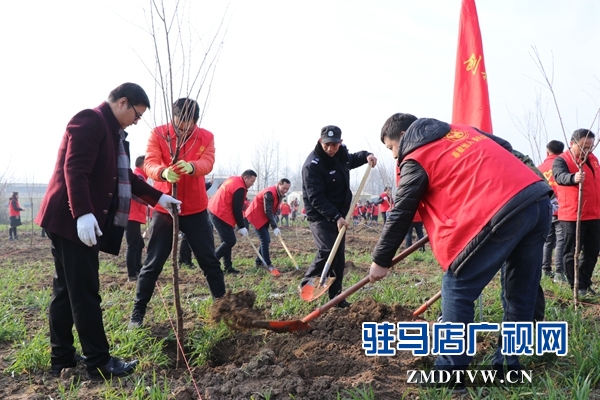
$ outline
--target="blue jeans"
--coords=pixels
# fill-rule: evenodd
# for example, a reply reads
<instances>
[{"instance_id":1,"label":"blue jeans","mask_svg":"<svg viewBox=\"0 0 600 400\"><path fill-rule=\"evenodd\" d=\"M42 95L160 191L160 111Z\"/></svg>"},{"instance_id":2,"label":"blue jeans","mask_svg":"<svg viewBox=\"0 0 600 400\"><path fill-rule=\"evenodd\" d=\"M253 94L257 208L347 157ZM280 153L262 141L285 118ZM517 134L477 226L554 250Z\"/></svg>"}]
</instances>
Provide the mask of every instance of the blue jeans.
<instances>
[{"instance_id":1,"label":"blue jeans","mask_svg":"<svg viewBox=\"0 0 600 400\"><path fill-rule=\"evenodd\" d=\"M269 246L271 241L269 231L269 222L259 229L255 229L260 240L260 245L259 252L262 257L267 265L268 266L272 265L269 253ZM263 265L261 260L258 256L255 260L256 265Z\"/></svg>"},{"instance_id":2,"label":"blue jeans","mask_svg":"<svg viewBox=\"0 0 600 400\"><path fill-rule=\"evenodd\" d=\"M412 244L412 236L413 228L416 233L419 240L423 238L424 237L423 230L423 222L412 222L409 228L409 230L406 236L406 248L410 247ZM423 252L425 250L424 246L420 248Z\"/></svg>"},{"instance_id":3,"label":"blue jeans","mask_svg":"<svg viewBox=\"0 0 600 400\"><path fill-rule=\"evenodd\" d=\"M442 293L442 310L444 322L451 322L468 324L474 322L474 303L484 288L501 268L506 263L503 278L504 321L519 321L524 322L533 321L534 310L541 276L542 257L543 247L549 231L552 211L548 197L534 202L507 220L492 233L486 243L482 245L476 253L472 254L457 276L450 272L443 274ZM451 370L466 369L474 356L467 356L465 347L465 353L458 355L439 355L435 363L437 369ZM499 348L493 364L503 364Z\"/></svg>"},{"instance_id":4,"label":"blue jeans","mask_svg":"<svg viewBox=\"0 0 600 400\"><path fill-rule=\"evenodd\" d=\"M553 217L549 234L544 246L543 257L543 270L550 272L552 271L552 254L554 249L554 257L555 273L564 273L564 265L563 261L564 247L565 244L563 230L561 223L554 217Z\"/></svg>"}]
</instances>

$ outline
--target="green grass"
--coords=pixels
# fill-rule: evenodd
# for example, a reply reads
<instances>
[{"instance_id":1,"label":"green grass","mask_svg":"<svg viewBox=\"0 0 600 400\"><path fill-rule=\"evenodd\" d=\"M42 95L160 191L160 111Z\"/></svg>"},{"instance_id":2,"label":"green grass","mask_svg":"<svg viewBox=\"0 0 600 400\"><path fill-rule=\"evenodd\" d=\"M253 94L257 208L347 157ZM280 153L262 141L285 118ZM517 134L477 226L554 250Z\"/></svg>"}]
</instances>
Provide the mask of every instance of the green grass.
<instances>
[{"instance_id":1,"label":"green grass","mask_svg":"<svg viewBox=\"0 0 600 400\"><path fill-rule=\"evenodd\" d=\"M533 383L507 388L469 388L469 397L480 399L535 399L585 399L598 397L600 382L600 316L592 312L598 305L575 309L571 303L571 292L564 286L557 285L546 277L541 281L547 295L546 319L552 321L567 321L569 326L569 350L566 357L551 355L521 357L522 363L534 370ZM162 375L154 368L173 368L173 361L165 349L174 349L174 336L169 326L174 315L172 283L168 279L152 298L146 318L146 327L129 332L127 326L135 290L134 286L123 284L101 287L104 324L112 354L127 359L136 358L140 360L138 373L126 379L106 382L101 395L105 399L172 399L172 377ZM0 290L0 344L12 350L5 360L7 367L4 372L12 374L35 374L49 369L50 361L47 315L51 294L51 264L38 261L20 262L12 255L1 260ZM440 289L442 273L429 250L414 253L401 262L385 279L353 295L351 302L370 297L385 304L401 304L409 309L415 309ZM234 266L243 270L241 275L226 277L229 290L252 289L257 295L256 306L264 308L267 318L275 320L296 319L312 311L316 304L303 302L297 294L296 286L302 274L298 271L297 280L287 285L271 278L264 270L253 268L254 260L253 256L246 259L236 258ZM212 300L206 285L189 285L181 292L186 321L195 321L186 332L185 346L192 367L202 367L211 357L211 350L221 341L236 334L223 325L211 323L209 313ZM500 285L496 277L483 293L484 321L501 323ZM344 287L348 287L367 275L370 262L370 254L349 248L346 259L358 266L345 276ZM52 398L77 400L83 384L75 378L67 382L59 380L54 383ZM339 391L338 400L375 400L374 389L367 384ZM124 278L122 258L105 257L100 263L100 276ZM421 399L451 398L449 393L415 388L410 391ZM272 260L282 271L296 273L291 261L284 252ZM312 253L298 252L287 242L303 272L312 260ZM488 365L493 351L489 349L475 357L473 364ZM438 301L425 313L424 319L434 320L440 310ZM269 399L273 397L269 388L253 395L253 399ZM495 343L495 334L483 334L481 340ZM171 265L167 262L162 276L171 276ZM182 274L199 274L197 269ZM76 334L76 348L80 348Z\"/></svg>"}]
</instances>

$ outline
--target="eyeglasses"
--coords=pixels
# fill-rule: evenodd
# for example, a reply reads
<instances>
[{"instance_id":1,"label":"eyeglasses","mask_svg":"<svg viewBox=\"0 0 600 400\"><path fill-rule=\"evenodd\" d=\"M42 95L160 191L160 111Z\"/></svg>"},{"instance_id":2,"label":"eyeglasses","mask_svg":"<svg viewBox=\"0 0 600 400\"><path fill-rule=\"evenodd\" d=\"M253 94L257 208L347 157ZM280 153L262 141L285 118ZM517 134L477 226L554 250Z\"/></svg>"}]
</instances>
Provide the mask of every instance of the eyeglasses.
<instances>
[{"instance_id":1,"label":"eyeglasses","mask_svg":"<svg viewBox=\"0 0 600 400\"><path fill-rule=\"evenodd\" d=\"M134 106L130 100L128 98L128 101L133 110L134 110L135 116L134 122L140 120L142 118L142 114L139 113Z\"/></svg>"}]
</instances>

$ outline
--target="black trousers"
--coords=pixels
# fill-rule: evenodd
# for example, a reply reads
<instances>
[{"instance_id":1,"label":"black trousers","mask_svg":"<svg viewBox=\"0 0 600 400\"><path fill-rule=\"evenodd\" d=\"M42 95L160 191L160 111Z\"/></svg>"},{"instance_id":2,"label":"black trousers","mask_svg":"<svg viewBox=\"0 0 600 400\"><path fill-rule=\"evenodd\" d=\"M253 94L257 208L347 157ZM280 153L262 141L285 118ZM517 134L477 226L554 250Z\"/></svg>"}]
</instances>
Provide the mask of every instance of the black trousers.
<instances>
[{"instance_id":1,"label":"black trousers","mask_svg":"<svg viewBox=\"0 0 600 400\"><path fill-rule=\"evenodd\" d=\"M190 247L186 236L182 234L182 239L179 246L179 256L178 260L179 264L183 264L192 265L192 251Z\"/></svg>"},{"instance_id":2,"label":"black trousers","mask_svg":"<svg viewBox=\"0 0 600 400\"><path fill-rule=\"evenodd\" d=\"M145 244L141 232L141 223L134 221L128 221L127 227L125 233L127 247L126 248L126 264L129 277L136 277L140 272L142 265L142 254Z\"/></svg>"},{"instance_id":3,"label":"black trousers","mask_svg":"<svg viewBox=\"0 0 600 400\"><path fill-rule=\"evenodd\" d=\"M579 285L578 289L586 289L592 285L592 276L600 249L600 220L587 220L581 222L580 243L581 241L581 254L579 260L578 270L579 274ZM574 284L574 260L575 248L576 222L566 221L560 221L563 229L564 241L565 242L563 259L566 276L572 288Z\"/></svg>"},{"instance_id":4,"label":"black trousers","mask_svg":"<svg viewBox=\"0 0 600 400\"><path fill-rule=\"evenodd\" d=\"M86 364L90 367L97 367L106 364L110 359L109 348L104 329L102 317L101 300L99 293L99 271L98 246L89 247L71 241L61 236L48 232L50 238L55 266L55 274L53 280L53 292L49 308L50 336L52 365L62 364L72 360L75 353L72 329L74 324L77 330L83 353L87 357Z\"/></svg>"},{"instance_id":5,"label":"black trousers","mask_svg":"<svg viewBox=\"0 0 600 400\"><path fill-rule=\"evenodd\" d=\"M155 211L151 223L151 234L148 245L147 257L138 277L134 309L144 312L152 296L156 282L172 250L173 230L173 221L171 215ZM216 298L222 297L225 293L224 275L219 262L215 255L213 231L208 219L208 212L205 210L199 213L179 217L179 228L186 236L190 246L206 278L212 296Z\"/></svg>"},{"instance_id":6,"label":"black trousers","mask_svg":"<svg viewBox=\"0 0 600 400\"><path fill-rule=\"evenodd\" d=\"M222 257L224 266L227 269L232 267L232 249L235 245L237 240L235 234L234 228L230 225L213 214L209 212L210 221L211 221L219 236L222 242L220 246L216 250L216 256L219 261Z\"/></svg>"},{"instance_id":7,"label":"black trousers","mask_svg":"<svg viewBox=\"0 0 600 400\"><path fill-rule=\"evenodd\" d=\"M309 226L317 249L315 257L304 277L302 284L306 283L311 277L320 276L325 266L327 259L330 254L338 234L337 223L334 221L311 221ZM331 299L341 292L342 288L345 263L345 235L341 241L329 271L329 276L335 276L336 280L332 284L329 289L329 298Z\"/></svg>"}]
</instances>

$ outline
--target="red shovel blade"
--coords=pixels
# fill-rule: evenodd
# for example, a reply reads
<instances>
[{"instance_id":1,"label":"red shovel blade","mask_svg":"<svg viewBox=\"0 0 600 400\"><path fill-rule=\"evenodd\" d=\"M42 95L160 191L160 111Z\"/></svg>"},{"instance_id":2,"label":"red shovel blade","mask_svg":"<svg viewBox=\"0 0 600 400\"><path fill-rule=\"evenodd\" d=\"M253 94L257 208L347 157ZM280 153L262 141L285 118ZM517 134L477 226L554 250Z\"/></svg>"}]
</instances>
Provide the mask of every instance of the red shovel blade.
<instances>
[{"instance_id":1,"label":"red shovel blade","mask_svg":"<svg viewBox=\"0 0 600 400\"><path fill-rule=\"evenodd\" d=\"M327 292L329 288L335 280L335 277L328 277L328 278L324 285L320 286L320 277L317 276L312 278L305 284L300 288L300 294L301 298L305 301L311 301L315 300Z\"/></svg>"},{"instance_id":2,"label":"red shovel blade","mask_svg":"<svg viewBox=\"0 0 600 400\"><path fill-rule=\"evenodd\" d=\"M268 272L272 275L276 277L279 277L281 275L277 268L270 266L271 267L267 267Z\"/></svg>"}]
</instances>

